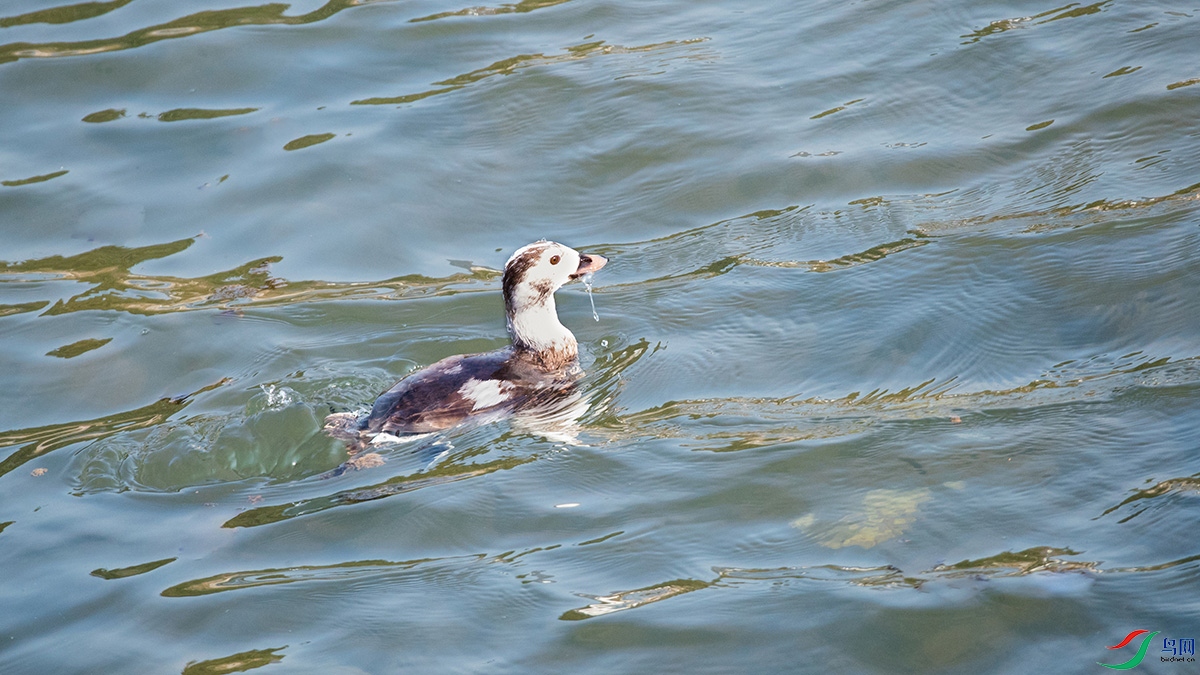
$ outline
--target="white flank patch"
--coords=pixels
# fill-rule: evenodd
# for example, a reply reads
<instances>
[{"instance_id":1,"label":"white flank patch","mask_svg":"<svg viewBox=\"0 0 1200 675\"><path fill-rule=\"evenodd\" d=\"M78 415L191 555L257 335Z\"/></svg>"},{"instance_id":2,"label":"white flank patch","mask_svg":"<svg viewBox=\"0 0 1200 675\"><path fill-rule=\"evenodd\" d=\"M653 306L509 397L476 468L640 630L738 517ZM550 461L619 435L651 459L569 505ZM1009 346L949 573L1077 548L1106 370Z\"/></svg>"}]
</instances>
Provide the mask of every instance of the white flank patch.
<instances>
[{"instance_id":1,"label":"white flank patch","mask_svg":"<svg viewBox=\"0 0 1200 675\"><path fill-rule=\"evenodd\" d=\"M395 435L386 432L382 432L377 434L371 439L370 444L373 445L395 443L402 443L405 439Z\"/></svg>"},{"instance_id":2,"label":"white flank patch","mask_svg":"<svg viewBox=\"0 0 1200 675\"><path fill-rule=\"evenodd\" d=\"M426 438L433 435L432 433L412 434L407 434L403 436L399 436L386 432L382 432L373 436L369 442L369 445L399 444L412 442Z\"/></svg>"},{"instance_id":3,"label":"white flank patch","mask_svg":"<svg viewBox=\"0 0 1200 675\"><path fill-rule=\"evenodd\" d=\"M465 398L473 401L472 411L494 406L504 402L508 399L508 390L512 388L511 383L498 380L480 380L472 378L462 385L457 392Z\"/></svg>"}]
</instances>

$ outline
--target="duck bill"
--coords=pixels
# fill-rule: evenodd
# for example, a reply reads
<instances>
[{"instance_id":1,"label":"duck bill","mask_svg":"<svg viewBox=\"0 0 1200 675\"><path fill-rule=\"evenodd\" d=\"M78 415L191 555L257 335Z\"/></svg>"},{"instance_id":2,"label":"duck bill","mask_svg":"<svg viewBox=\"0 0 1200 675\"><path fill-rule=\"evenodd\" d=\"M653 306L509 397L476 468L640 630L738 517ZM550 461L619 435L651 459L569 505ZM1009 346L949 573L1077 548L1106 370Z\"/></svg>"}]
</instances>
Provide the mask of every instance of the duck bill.
<instances>
[{"instance_id":1,"label":"duck bill","mask_svg":"<svg viewBox=\"0 0 1200 675\"><path fill-rule=\"evenodd\" d=\"M576 279L588 274L594 273L603 267L609 260L602 256L594 254L581 254L579 267L576 272L571 275L571 279Z\"/></svg>"}]
</instances>

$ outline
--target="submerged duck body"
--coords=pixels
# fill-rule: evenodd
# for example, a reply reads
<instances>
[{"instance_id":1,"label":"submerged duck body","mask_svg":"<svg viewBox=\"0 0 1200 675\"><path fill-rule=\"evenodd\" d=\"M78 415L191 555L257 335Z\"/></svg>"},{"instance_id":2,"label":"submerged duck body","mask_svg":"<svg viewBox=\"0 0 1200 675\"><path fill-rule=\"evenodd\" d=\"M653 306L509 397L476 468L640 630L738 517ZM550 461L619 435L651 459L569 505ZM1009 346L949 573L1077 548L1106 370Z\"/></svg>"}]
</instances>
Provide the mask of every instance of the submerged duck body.
<instances>
[{"instance_id":1,"label":"submerged duck body","mask_svg":"<svg viewBox=\"0 0 1200 675\"><path fill-rule=\"evenodd\" d=\"M434 432L453 426L470 416L504 407L516 408L542 399L551 400L556 393L570 387L577 378L578 368L564 368L562 372L550 372L529 361L511 347L487 353L452 356L408 376L378 398L360 429L372 434L385 433L396 435Z\"/></svg>"},{"instance_id":2,"label":"submerged duck body","mask_svg":"<svg viewBox=\"0 0 1200 675\"><path fill-rule=\"evenodd\" d=\"M505 266L502 283L508 330L512 345L487 353L451 356L409 375L378 397L369 414L361 418L345 414L327 417L326 428L336 435L368 438L383 435L400 436L441 431L478 414L507 411L550 402L569 393L582 373L578 363L578 346L573 334L559 322L553 295L565 283L601 269L608 262L603 256L582 254L557 242L539 241L521 248L510 257Z\"/></svg>"}]
</instances>

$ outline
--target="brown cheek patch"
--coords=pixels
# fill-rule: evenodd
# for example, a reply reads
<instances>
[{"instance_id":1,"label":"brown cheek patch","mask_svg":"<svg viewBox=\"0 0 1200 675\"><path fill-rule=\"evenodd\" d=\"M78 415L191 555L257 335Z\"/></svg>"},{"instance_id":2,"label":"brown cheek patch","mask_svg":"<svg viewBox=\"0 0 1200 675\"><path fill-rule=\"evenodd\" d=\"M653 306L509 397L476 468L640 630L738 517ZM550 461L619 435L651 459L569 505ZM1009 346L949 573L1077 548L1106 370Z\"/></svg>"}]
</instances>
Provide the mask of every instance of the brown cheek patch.
<instances>
[{"instance_id":1,"label":"brown cheek patch","mask_svg":"<svg viewBox=\"0 0 1200 675\"><path fill-rule=\"evenodd\" d=\"M537 293L536 303L542 303L553 291L553 284L548 280L541 280L530 285Z\"/></svg>"},{"instance_id":2,"label":"brown cheek patch","mask_svg":"<svg viewBox=\"0 0 1200 675\"><path fill-rule=\"evenodd\" d=\"M524 279L529 269L535 265L540 258L542 248L529 250L510 262L505 269L502 282L502 288L506 306L512 306L516 289Z\"/></svg>"}]
</instances>

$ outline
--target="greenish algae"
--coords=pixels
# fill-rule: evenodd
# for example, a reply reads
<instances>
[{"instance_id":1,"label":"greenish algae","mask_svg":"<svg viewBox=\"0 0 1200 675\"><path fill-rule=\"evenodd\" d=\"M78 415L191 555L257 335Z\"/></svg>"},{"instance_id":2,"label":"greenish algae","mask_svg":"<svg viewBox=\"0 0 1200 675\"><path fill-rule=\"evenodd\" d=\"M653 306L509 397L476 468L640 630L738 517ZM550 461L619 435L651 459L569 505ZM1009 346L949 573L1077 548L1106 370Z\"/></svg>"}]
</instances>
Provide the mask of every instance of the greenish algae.
<instances>
[{"instance_id":1,"label":"greenish algae","mask_svg":"<svg viewBox=\"0 0 1200 675\"><path fill-rule=\"evenodd\" d=\"M150 572L177 560L176 556L164 559L149 562L138 565L121 568L108 569L100 568L93 570L90 575L109 580L126 578Z\"/></svg>"},{"instance_id":2,"label":"greenish algae","mask_svg":"<svg viewBox=\"0 0 1200 675\"><path fill-rule=\"evenodd\" d=\"M93 123L101 123L113 121L120 119L126 116L126 109L111 109L103 110L91 113L82 118L82 122Z\"/></svg>"},{"instance_id":3,"label":"greenish algae","mask_svg":"<svg viewBox=\"0 0 1200 675\"><path fill-rule=\"evenodd\" d=\"M38 183L45 182L64 175L70 172L66 169L47 174L39 175L23 179L0 181L0 185L8 187L16 187Z\"/></svg>"},{"instance_id":4,"label":"greenish algae","mask_svg":"<svg viewBox=\"0 0 1200 675\"><path fill-rule=\"evenodd\" d=\"M222 675L227 673L242 672L255 669L281 661L285 656L275 653L286 649L288 644L278 648L247 651L216 659L197 662L189 662L183 670L181 675Z\"/></svg>"},{"instance_id":5,"label":"greenish algae","mask_svg":"<svg viewBox=\"0 0 1200 675\"><path fill-rule=\"evenodd\" d=\"M102 339L85 339L74 342L46 353L46 355L65 359L74 357L99 348L111 342L113 337Z\"/></svg>"},{"instance_id":6,"label":"greenish algae","mask_svg":"<svg viewBox=\"0 0 1200 675\"><path fill-rule=\"evenodd\" d=\"M316 134L308 135L292 140L283 146L284 151L290 151L302 149L328 141L334 138L337 134L331 133Z\"/></svg>"}]
</instances>

